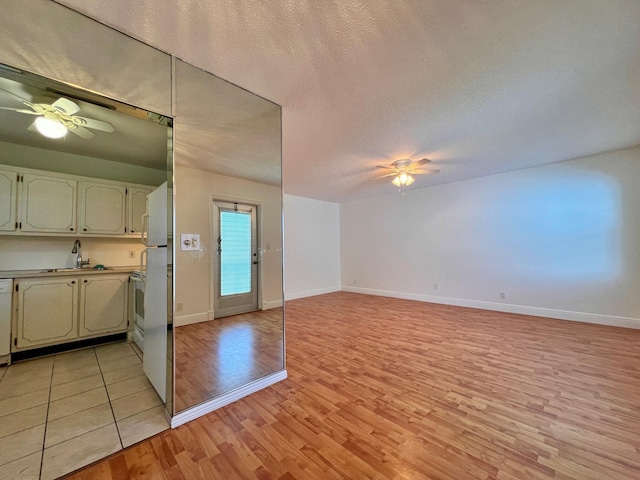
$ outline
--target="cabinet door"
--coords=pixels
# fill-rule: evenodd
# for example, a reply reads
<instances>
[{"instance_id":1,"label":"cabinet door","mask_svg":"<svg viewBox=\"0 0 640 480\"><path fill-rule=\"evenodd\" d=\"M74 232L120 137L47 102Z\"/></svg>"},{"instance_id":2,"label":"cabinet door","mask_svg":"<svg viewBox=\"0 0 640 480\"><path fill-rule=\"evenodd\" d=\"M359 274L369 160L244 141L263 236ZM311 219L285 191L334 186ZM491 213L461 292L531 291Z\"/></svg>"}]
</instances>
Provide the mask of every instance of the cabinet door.
<instances>
[{"instance_id":1,"label":"cabinet door","mask_svg":"<svg viewBox=\"0 0 640 480\"><path fill-rule=\"evenodd\" d=\"M140 235L142 228L142 216L146 213L147 203L147 195L153 190L149 188L130 187L128 190L128 233L135 235Z\"/></svg>"},{"instance_id":2,"label":"cabinet door","mask_svg":"<svg viewBox=\"0 0 640 480\"><path fill-rule=\"evenodd\" d=\"M81 182L80 187L80 209L79 228L82 233L107 234L126 234L126 190L125 186L98 183L94 182Z\"/></svg>"},{"instance_id":3,"label":"cabinet door","mask_svg":"<svg viewBox=\"0 0 640 480\"><path fill-rule=\"evenodd\" d=\"M0 231L16 231L17 199L17 180L18 174L15 172L0 170Z\"/></svg>"},{"instance_id":4,"label":"cabinet door","mask_svg":"<svg viewBox=\"0 0 640 480\"><path fill-rule=\"evenodd\" d=\"M80 312L79 333L80 337L94 336L122 331L126 331L128 324L127 319L128 279L129 275L101 275L87 275L81 279L80 288Z\"/></svg>"},{"instance_id":5,"label":"cabinet door","mask_svg":"<svg viewBox=\"0 0 640 480\"><path fill-rule=\"evenodd\" d=\"M74 277L60 277L56 278L28 279L16 280L17 287L16 332L16 341L15 348L19 349L37 346L66 342L77 338L78 302L78 279Z\"/></svg>"},{"instance_id":6,"label":"cabinet door","mask_svg":"<svg viewBox=\"0 0 640 480\"><path fill-rule=\"evenodd\" d=\"M70 233L76 233L76 210L77 182L74 180L43 175L24 174L23 179L21 206L21 230L27 232Z\"/></svg>"}]
</instances>

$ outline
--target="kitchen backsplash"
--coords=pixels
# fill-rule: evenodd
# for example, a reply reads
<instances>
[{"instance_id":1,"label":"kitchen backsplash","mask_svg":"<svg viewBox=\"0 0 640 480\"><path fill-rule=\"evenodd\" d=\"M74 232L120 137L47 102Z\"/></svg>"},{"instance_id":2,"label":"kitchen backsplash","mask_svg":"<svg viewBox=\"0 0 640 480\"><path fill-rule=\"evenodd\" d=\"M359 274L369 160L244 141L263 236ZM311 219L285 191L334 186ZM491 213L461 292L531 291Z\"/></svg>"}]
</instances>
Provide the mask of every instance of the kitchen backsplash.
<instances>
[{"instance_id":1,"label":"kitchen backsplash","mask_svg":"<svg viewBox=\"0 0 640 480\"><path fill-rule=\"evenodd\" d=\"M7 270L22 270L75 267L76 254L71 253L76 237L38 237L16 236L0 236L0 271ZM90 259L91 265L102 264L106 266L132 266L139 265L141 252L144 248L138 239L124 239L90 238L81 238L83 260ZM130 258L132 251L134 258Z\"/></svg>"}]
</instances>

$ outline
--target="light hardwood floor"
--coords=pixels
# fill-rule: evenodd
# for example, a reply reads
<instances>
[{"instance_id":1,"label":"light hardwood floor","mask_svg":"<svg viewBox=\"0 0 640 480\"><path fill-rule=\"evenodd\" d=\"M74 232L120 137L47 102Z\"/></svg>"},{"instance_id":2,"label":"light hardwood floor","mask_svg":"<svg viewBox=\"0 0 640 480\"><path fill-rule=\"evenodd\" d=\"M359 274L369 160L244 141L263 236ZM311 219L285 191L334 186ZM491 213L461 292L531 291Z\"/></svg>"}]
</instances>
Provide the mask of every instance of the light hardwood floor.
<instances>
[{"instance_id":1,"label":"light hardwood floor","mask_svg":"<svg viewBox=\"0 0 640 480\"><path fill-rule=\"evenodd\" d=\"M268 309L175 328L175 355L176 361L175 384L175 407L178 412L203 402L272 373L283 369L284 361L282 348L283 340L283 331L282 308Z\"/></svg>"},{"instance_id":2,"label":"light hardwood floor","mask_svg":"<svg viewBox=\"0 0 640 480\"><path fill-rule=\"evenodd\" d=\"M345 293L344 292L286 302L288 379L197 420L143 442L71 477L75 479L340 479L388 478L405 479L640 479L640 331Z\"/></svg>"}]
</instances>

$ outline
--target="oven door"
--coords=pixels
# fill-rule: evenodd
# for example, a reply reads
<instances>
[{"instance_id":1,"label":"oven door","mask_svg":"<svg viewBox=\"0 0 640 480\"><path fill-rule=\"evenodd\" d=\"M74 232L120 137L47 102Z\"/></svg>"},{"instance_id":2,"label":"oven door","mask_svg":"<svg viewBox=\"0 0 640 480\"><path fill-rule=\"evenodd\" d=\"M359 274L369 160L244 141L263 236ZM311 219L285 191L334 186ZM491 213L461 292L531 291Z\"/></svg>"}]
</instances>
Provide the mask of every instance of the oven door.
<instances>
[{"instance_id":1,"label":"oven door","mask_svg":"<svg viewBox=\"0 0 640 480\"><path fill-rule=\"evenodd\" d=\"M143 346L144 340L144 315L145 307L144 309L145 282L140 278L136 277L132 277L133 291L132 290L133 300L133 319L134 321L133 336L134 341L142 351L144 350Z\"/></svg>"}]
</instances>

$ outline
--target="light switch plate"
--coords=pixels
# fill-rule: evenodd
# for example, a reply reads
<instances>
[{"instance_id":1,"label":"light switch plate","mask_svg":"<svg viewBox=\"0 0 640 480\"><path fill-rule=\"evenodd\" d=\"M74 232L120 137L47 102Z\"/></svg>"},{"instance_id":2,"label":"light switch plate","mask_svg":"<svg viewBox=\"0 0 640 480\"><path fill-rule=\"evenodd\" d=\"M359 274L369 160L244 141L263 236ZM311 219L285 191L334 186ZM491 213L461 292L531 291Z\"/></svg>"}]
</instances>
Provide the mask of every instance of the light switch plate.
<instances>
[{"instance_id":1,"label":"light switch plate","mask_svg":"<svg viewBox=\"0 0 640 480\"><path fill-rule=\"evenodd\" d=\"M196 251L200 250L200 234L181 234L180 249L182 251Z\"/></svg>"}]
</instances>

